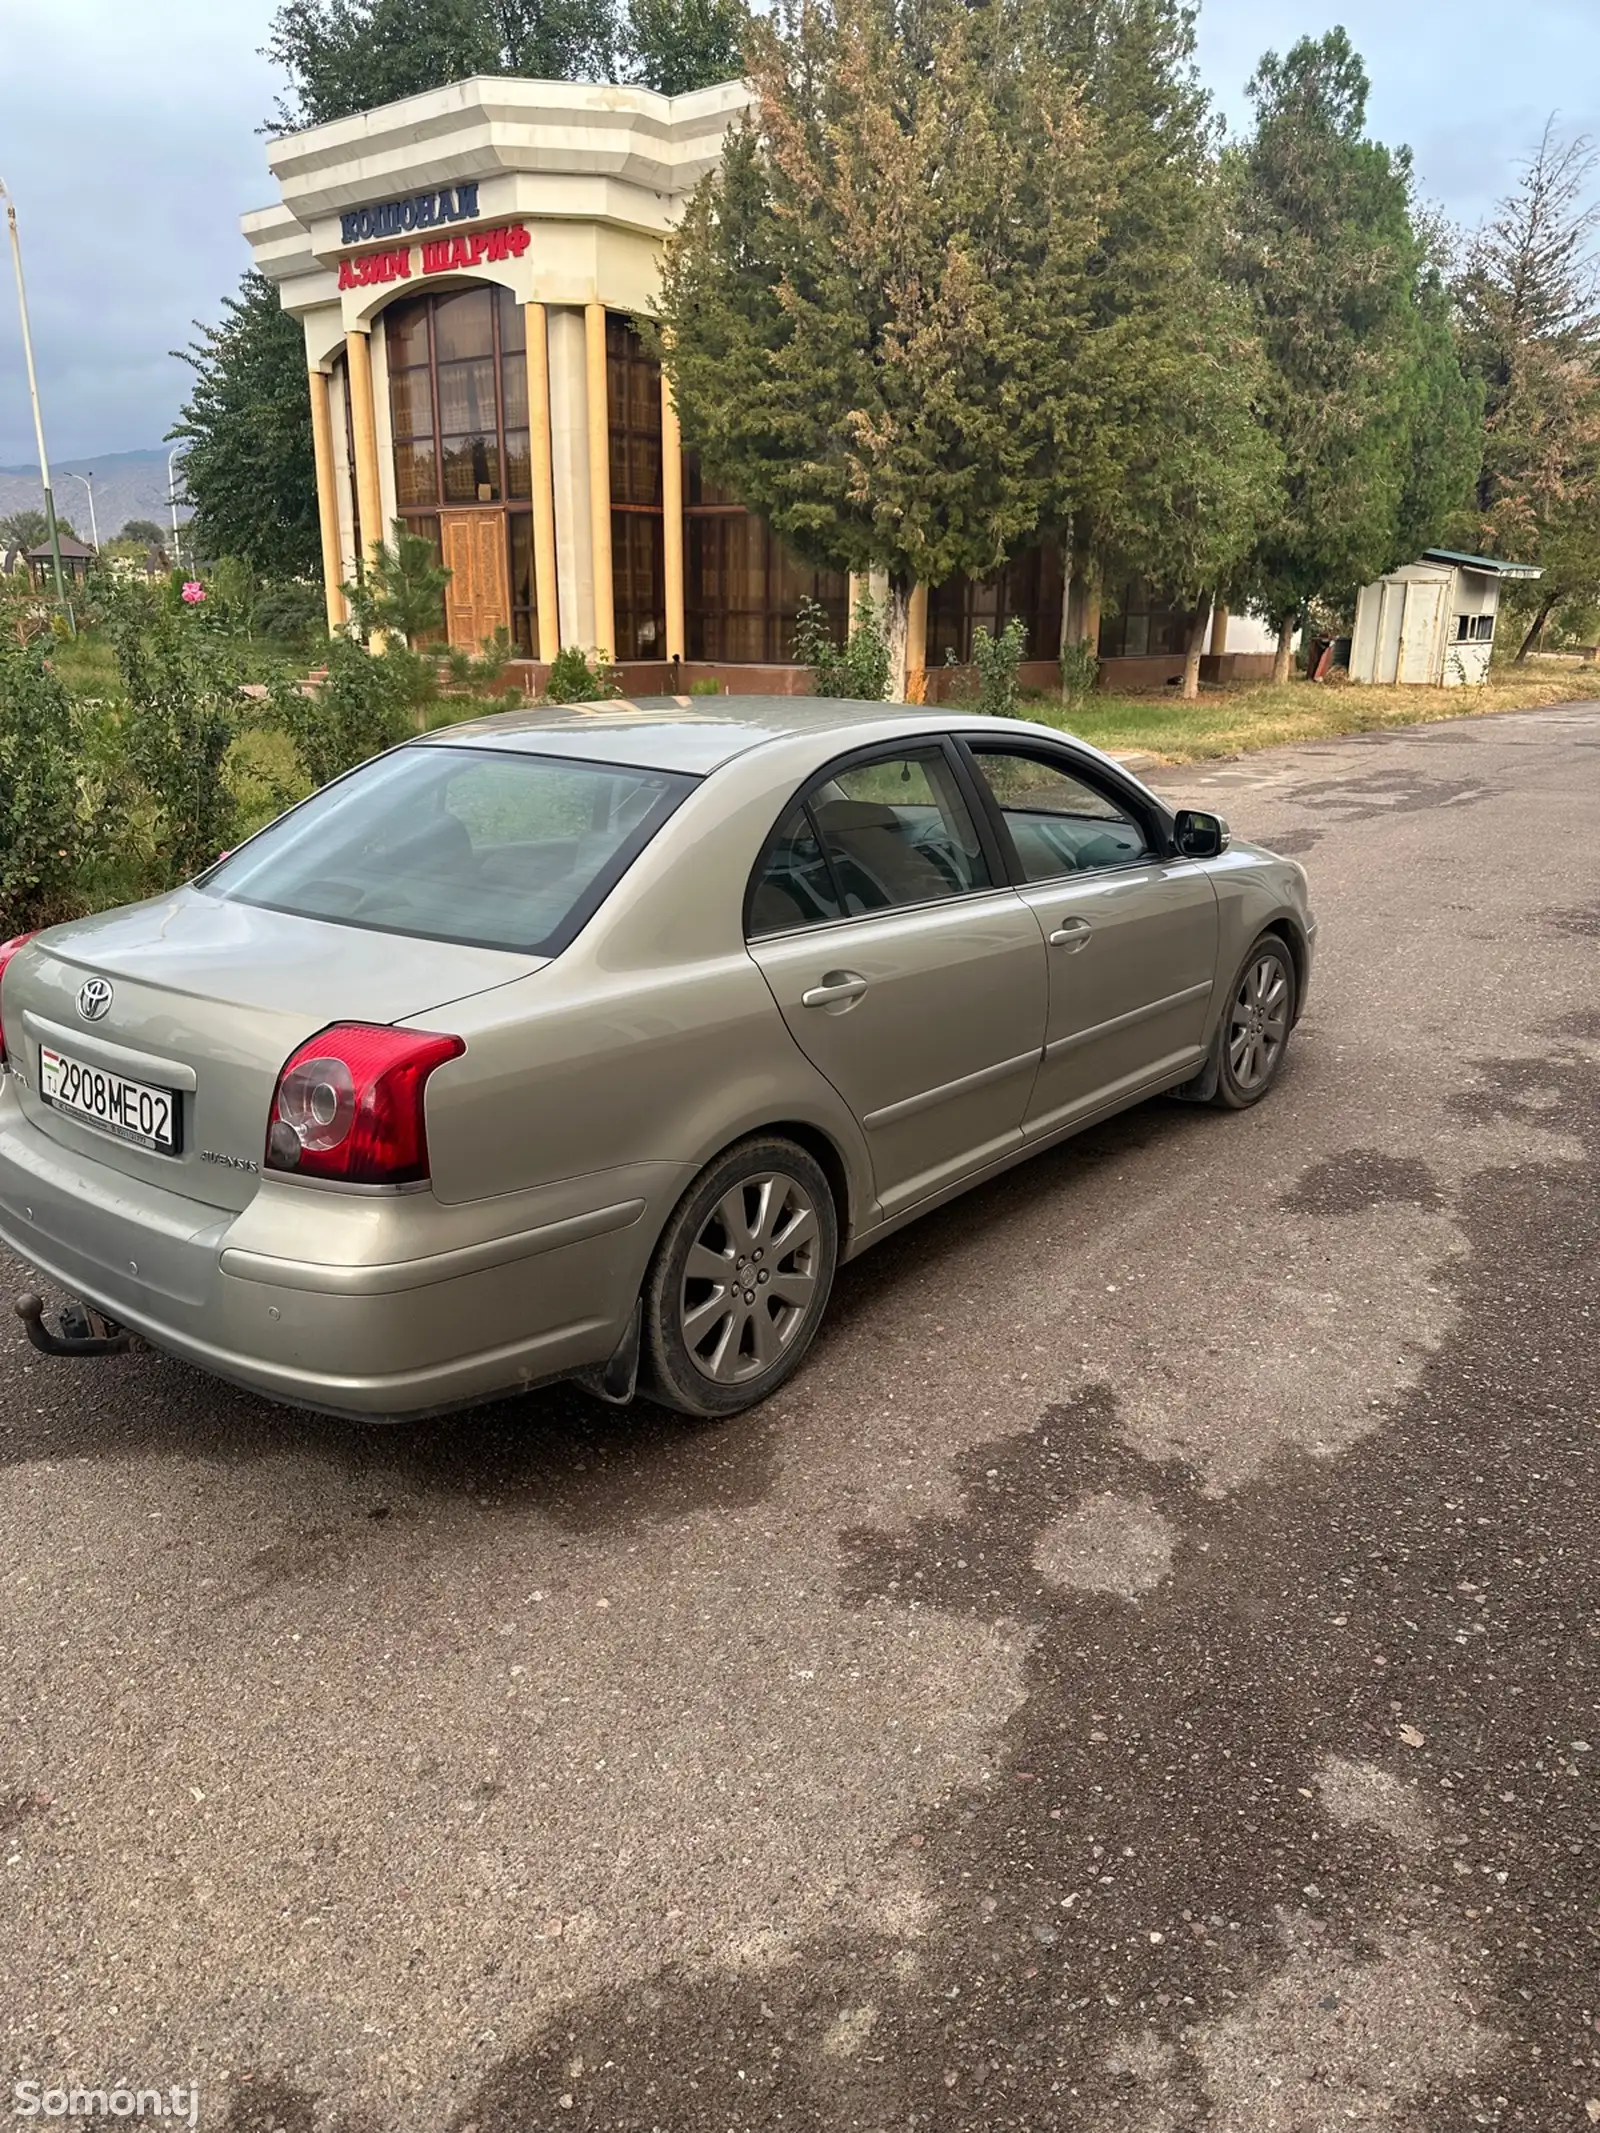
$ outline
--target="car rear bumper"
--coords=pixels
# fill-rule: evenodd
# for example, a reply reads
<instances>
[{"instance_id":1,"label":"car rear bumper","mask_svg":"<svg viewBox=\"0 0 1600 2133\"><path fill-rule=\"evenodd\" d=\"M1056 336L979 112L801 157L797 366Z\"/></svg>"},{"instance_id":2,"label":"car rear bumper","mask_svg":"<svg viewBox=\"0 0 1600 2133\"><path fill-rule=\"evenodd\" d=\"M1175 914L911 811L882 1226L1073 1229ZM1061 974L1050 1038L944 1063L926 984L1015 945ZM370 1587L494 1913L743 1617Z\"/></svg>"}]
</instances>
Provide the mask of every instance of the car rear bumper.
<instances>
[{"instance_id":1,"label":"car rear bumper","mask_svg":"<svg viewBox=\"0 0 1600 2133\"><path fill-rule=\"evenodd\" d=\"M47 1278L183 1361L277 1401L376 1420L412 1417L547 1382L605 1361L624 1335L662 1216L680 1187L674 1166L644 1165L462 1207L444 1208L430 1194L353 1196L267 1180L241 1213L209 1207L100 1167L41 1135L0 1080L0 1241Z\"/></svg>"}]
</instances>

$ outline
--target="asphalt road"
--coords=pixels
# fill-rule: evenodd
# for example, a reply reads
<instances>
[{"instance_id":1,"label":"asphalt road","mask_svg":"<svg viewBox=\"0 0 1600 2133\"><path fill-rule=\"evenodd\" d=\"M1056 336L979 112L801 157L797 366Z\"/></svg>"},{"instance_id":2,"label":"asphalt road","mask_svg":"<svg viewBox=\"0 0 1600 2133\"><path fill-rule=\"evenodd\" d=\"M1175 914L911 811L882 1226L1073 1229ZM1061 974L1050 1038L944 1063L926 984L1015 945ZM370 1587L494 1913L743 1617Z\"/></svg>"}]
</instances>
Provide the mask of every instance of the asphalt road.
<instances>
[{"instance_id":1,"label":"asphalt road","mask_svg":"<svg viewBox=\"0 0 1600 2133\"><path fill-rule=\"evenodd\" d=\"M1481 2125L1555 2133L1600 2119L1600 1445L1600 706L1579 706L1291 750L1160 780L1309 863L1322 922L1322 967L1281 1088L1250 1115L1151 1105L969 1198L845 1270L831 1327L799 1381L753 1420L703 1429L551 1394L415 1431L380 1435L271 1409L156 1356L67 1365L0 1347L0 2034L17 2079L201 2086L203 2125L230 2133L768 2133L975 2127L1103 2133L1454 2133Z\"/></svg>"}]
</instances>

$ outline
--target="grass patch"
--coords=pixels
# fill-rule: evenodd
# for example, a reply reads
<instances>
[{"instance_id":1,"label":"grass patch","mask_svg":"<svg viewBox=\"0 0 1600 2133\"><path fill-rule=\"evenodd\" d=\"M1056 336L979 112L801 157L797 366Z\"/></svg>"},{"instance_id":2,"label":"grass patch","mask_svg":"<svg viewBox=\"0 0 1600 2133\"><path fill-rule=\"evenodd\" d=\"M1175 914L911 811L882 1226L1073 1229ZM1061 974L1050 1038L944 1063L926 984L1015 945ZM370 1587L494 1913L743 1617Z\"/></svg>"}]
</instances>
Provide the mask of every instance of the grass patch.
<instances>
[{"instance_id":1,"label":"grass patch","mask_svg":"<svg viewBox=\"0 0 1600 2133\"><path fill-rule=\"evenodd\" d=\"M1553 662L1542 662L1538 671L1497 670L1481 688L1379 687L1297 681L1281 687L1267 683L1205 692L1197 703L1182 704L1173 693L1162 697L1097 694L1074 707L1051 701L1024 705L1024 715L1058 727L1111 753L1146 751L1170 763L1181 764L1364 731L1537 708L1566 701L1600 698L1600 668L1577 660L1552 672Z\"/></svg>"}]
</instances>

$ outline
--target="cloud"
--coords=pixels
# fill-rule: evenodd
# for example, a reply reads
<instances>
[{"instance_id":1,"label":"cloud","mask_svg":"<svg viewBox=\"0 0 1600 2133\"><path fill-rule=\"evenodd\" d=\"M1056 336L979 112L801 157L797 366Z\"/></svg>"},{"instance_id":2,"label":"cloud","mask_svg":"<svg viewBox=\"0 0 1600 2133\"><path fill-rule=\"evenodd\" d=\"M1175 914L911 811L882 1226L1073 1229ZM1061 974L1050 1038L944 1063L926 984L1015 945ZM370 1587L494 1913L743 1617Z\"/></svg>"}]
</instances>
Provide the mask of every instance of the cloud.
<instances>
[{"instance_id":1,"label":"cloud","mask_svg":"<svg viewBox=\"0 0 1600 2133\"><path fill-rule=\"evenodd\" d=\"M175 416L189 374L167 352L189 339L192 318L213 318L249 260L237 216L272 197L258 126L271 107L277 84L258 53L269 9L263 0L7 0L0 0L0 172L15 198L24 251L36 355L49 447L58 458L156 445ZM0 465L32 459L34 446L10 273L0 283Z\"/></svg>"}]
</instances>

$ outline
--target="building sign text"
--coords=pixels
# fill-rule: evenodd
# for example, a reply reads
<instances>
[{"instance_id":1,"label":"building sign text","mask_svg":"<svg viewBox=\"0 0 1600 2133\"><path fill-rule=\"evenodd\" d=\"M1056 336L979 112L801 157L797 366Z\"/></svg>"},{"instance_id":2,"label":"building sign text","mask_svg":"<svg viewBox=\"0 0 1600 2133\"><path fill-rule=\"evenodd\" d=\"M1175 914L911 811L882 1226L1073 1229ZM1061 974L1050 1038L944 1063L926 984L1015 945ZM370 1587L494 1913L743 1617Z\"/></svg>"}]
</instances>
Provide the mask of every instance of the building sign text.
<instances>
[{"instance_id":1,"label":"building sign text","mask_svg":"<svg viewBox=\"0 0 1600 2133\"><path fill-rule=\"evenodd\" d=\"M474 182L349 211L341 215L341 239L347 245L394 237L413 230L429 229L442 224L473 219L478 215L478 182Z\"/></svg>"},{"instance_id":2,"label":"building sign text","mask_svg":"<svg viewBox=\"0 0 1600 2133\"><path fill-rule=\"evenodd\" d=\"M532 241L525 225L515 224L475 232L471 235L425 241L420 247L405 246L340 260L338 287L341 291L375 286L413 277L415 253L420 249L420 271L423 276L457 272L522 256Z\"/></svg>"}]
</instances>

